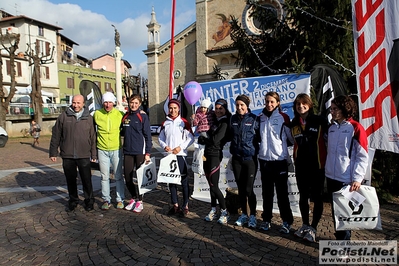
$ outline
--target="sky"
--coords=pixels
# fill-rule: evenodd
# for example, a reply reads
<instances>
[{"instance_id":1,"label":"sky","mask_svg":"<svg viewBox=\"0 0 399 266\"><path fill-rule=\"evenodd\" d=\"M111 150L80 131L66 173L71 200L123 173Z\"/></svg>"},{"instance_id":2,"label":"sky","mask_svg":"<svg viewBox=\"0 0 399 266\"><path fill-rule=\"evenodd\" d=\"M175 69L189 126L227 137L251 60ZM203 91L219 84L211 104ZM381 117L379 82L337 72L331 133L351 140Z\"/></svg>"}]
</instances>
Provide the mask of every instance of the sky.
<instances>
[{"instance_id":1,"label":"sky","mask_svg":"<svg viewBox=\"0 0 399 266\"><path fill-rule=\"evenodd\" d=\"M150 22L152 7L154 7L157 21L161 25L160 32L160 39L161 45L169 40L171 36L171 24L172 0L88 0L0 0L0 9L15 15L24 15L33 19L62 27L60 33L77 43L74 47L74 52L86 58L96 58L104 54L113 54L115 48L113 23L120 34L121 50L125 56L121 57L132 65L131 74L136 76L139 72L143 77L147 77L147 59L143 52L147 48L148 34L146 25ZM176 0L175 35L195 21L195 0Z\"/></svg>"}]
</instances>

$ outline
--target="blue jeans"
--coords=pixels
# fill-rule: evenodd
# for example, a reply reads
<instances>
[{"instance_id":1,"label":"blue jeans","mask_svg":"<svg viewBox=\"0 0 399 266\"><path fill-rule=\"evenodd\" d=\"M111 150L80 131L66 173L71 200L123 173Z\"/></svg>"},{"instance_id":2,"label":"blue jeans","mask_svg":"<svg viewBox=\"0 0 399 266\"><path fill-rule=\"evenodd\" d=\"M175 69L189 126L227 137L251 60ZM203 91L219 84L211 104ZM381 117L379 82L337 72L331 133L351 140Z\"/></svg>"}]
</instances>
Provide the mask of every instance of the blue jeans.
<instances>
[{"instance_id":1,"label":"blue jeans","mask_svg":"<svg viewBox=\"0 0 399 266\"><path fill-rule=\"evenodd\" d=\"M108 151L102 150L98 150L98 155L99 165L101 176L102 197L104 201L111 202L110 191L110 168L112 165L114 172L114 178L116 182L116 198L117 202L122 202L124 199L124 180L122 177L122 149L118 149L120 150Z\"/></svg>"}]
</instances>

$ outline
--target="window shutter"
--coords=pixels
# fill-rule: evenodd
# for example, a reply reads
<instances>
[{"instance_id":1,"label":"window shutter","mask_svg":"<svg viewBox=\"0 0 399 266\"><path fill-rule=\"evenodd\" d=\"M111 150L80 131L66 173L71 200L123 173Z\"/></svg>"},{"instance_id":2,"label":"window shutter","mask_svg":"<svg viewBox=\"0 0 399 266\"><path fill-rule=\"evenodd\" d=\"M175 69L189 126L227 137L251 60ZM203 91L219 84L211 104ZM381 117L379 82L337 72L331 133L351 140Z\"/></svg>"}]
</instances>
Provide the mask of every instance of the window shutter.
<instances>
[{"instance_id":1,"label":"window shutter","mask_svg":"<svg viewBox=\"0 0 399 266\"><path fill-rule=\"evenodd\" d=\"M50 55L50 43L48 42L44 43L46 44L46 55Z\"/></svg>"},{"instance_id":2,"label":"window shutter","mask_svg":"<svg viewBox=\"0 0 399 266\"><path fill-rule=\"evenodd\" d=\"M10 60L6 60L7 75L11 75L11 69Z\"/></svg>"}]
</instances>

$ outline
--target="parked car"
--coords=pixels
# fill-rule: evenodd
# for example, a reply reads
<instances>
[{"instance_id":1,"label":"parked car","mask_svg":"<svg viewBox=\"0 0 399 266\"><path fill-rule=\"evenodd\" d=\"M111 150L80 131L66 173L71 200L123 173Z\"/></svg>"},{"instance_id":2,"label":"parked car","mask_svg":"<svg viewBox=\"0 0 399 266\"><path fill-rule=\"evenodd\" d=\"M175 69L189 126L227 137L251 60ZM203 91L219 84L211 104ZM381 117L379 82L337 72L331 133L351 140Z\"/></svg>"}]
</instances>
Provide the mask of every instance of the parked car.
<instances>
[{"instance_id":1,"label":"parked car","mask_svg":"<svg viewBox=\"0 0 399 266\"><path fill-rule=\"evenodd\" d=\"M0 147L4 147L8 140L8 135L6 131L1 127L0 128Z\"/></svg>"},{"instance_id":2,"label":"parked car","mask_svg":"<svg viewBox=\"0 0 399 266\"><path fill-rule=\"evenodd\" d=\"M161 125L150 125L151 133L152 134L159 134L161 129Z\"/></svg>"}]
</instances>

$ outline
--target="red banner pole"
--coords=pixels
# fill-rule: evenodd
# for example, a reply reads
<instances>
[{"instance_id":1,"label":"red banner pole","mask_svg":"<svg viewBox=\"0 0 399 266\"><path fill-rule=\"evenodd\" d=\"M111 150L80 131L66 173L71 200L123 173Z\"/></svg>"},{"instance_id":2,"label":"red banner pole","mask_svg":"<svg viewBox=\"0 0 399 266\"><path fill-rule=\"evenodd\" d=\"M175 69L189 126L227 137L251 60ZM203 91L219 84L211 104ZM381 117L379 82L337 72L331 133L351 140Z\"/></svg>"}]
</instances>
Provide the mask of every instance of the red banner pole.
<instances>
[{"instance_id":1,"label":"red banner pole","mask_svg":"<svg viewBox=\"0 0 399 266\"><path fill-rule=\"evenodd\" d=\"M172 99L173 94L174 80L174 74L173 76L174 68L174 34L175 14L175 0L172 0L172 9L171 28L171 41L170 60L170 64L169 83L169 99Z\"/></svg>"}]
</instances>

